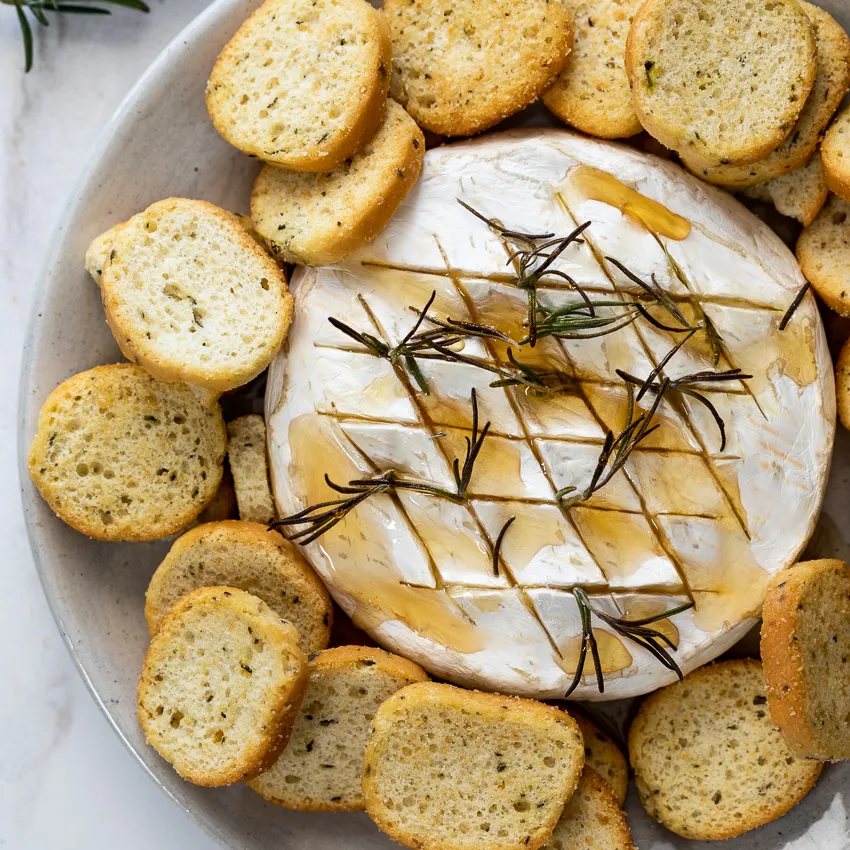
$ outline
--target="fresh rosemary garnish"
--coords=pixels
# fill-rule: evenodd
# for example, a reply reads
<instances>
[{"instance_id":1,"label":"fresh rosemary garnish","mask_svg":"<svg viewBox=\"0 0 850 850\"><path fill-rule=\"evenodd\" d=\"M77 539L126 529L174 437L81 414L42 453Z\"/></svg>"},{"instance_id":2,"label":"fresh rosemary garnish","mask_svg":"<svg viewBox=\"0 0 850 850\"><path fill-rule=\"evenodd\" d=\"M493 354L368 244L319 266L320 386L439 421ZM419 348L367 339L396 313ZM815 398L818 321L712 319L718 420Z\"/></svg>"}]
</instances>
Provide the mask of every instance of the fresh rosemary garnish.
<instances>
[{"instance_id":1,"label":"fresh rosemary garnish","mask_svg":"<svg viewBox=\"0 0 850 850\"><path fill-rule=\"evenodd\" d=\"M343 498L329 500L309 506L291 515L273 521L268 528L275 530L291 526L307 526L301 530L286 535L288 539L307 546L334 526L356 507L372 496L389 491L407 490L445 498L456 503L465 502L475 463L492 424L488 421L479 431L478 407L476 393L474 388L471 393L472 415L472 437L466 437L466 454L463 464L456 458L452 464L456 487L454 492L427 481L403 478L392 469L381 472L369 478L350 480L347 485L336 484L326 473L324 479L328 487L340 494Z\"/></svg>"},{"instance_id":2,"label":"fresh rosemary garnish","mask_svg":"<svg viewBox=\"0 0 850 850\"><path fill-rule=\"evenodd\" d=\"M435 290L422 310L411 308L418 318L403 340L395 346L391 346L369 333L359 331L331 316L328 321L339 330L365 347L370 354L389 360L396 368L401 362L424 394L430 394L430 389L417 361L428 360L466 364L486 371L495 376L490 387L522 386L535 395L548 395L575 385L575 379L560 371L538 372L532 367L517 360L510 347L519 345L514 339L489 325L458 321L450 318L444 321L427 314L436 296ZM509 365L498 365L489 361L466 355L454 347L468 338L484 338L508 343L507 354ZM437 327L421 331L422 323L426 320Z\"/></svg>"},{"instance_id":3,"label":"fresh rosemary garnish","mask_svg":"<svg viewBox=\"0 0 850 850\"><path fill-rule=\"evenodd\" d=\"M488 218L458 198L459 204L487 225L514 249L506 262L515 264L517 275L514 285L525 292L528 300L527 322L528 328L528 344L534 348L537 338L537 315L539 311L537 301L537 285L545 276L554 276L565 280L571 288L579 294L593 317L594 313L593 303L578 283L566 273L551 267L556 259L572 244L581 242L580 235L591 225L590 221L585 222L563 237L558 237L553 233L530 234L508 228L495 219Z\"/></svg>"},{"instance_id":4,"label":"fresh rosemary garnish","mask_svg":"<svg viewBox=\"0 0 850 850\"><path fill-rule=\"evenodd\" d=\"M689 602L652 616L636 620L629 620L615 617L594 607L584 588L577 587L572 590L580 613L582 628L582 643L574 678L564 697L569 697L582 681L588 648L593 658L598 690L604 694L604 681L596 638L593 632L591 615L595 615L614 630L618 634L630 640L648 651L666 668L676 673L680 681L683 677L681 669L668 651L668 648L675 651L678 647L669 637L656 629L648 628L651 624L669 618L692 608L695 603Z\"/></svg>"},{"instance_id":5,"label":"fresh rosemary garnish","mask_svg":"<svg viewBox=\"0 0 850 850\"><path fill-rule=\"evenodd\" d=\"M786 328L790 320L798 308L806 294L811 286L810 282L807 281L797 294L783 317L779 325L779 330L782 331Z\"/></svg>"},{"instance_id":6,"label":"fresh rosemary garnish","mask_svg":"<svg viewBox=\"0 0 850 850\"><path fill-rule=\"evenodd\" d=\"M651 424L663 396L663 389L668 382L666 378L662 384L662 391L658 393L650 409L635 419L635 392L631 382L626 382L628 400L627 415L627 424L616 438L611 430L607 432L592 478L586 487L579 493L574 485L563 488L556 493L556 497L566 509L586 501L596 492L605 486L625 464L631 454L640 443L660 426Z\"/></svg>"},{"instance_id":7,"label":"fresh rosemary garnish","mask_svg":"<svg viewBox=\"0 0 850 850\"><path fill-rule=\"evenodd\" d=\"M563 307L551 309L538 307L537 329L537 339L553 336L563 339L574 340L596 338L617 332L631 324L644 313L644 306L638 302L624 302L617 300L600 300L591 302L590 307L582 301ZM629 308L623 314L597 315L596 308L621 307ZM531 341L530 336L520 341L521 346Z\"/></svg>"},{"instance_id":8,"label":"fresh rosemary garnish","mask_svg":"<svg viewBox=\"0 0 850 850\"><path fill-rule=\"evenodd\" d=\"M680 377L663 383L655 380L656 374L655 370L647 379L642 380L621 370L616 370L618 375L630 385L641 387L638 398L647 391L654 393L657 399L676 391L695 399L705 406L713 418L719 430L721 438L720 452L724 452L726 445L726 434L725 423L714 405L698 388L704 384L731 381L741 381L751 379L752 375L742 373L739 368L721 372L703 371Z\"/></svg>"},{"instance_id":9,"label":"fresh rosemary garnish","mask_svg":"<svg viewBox=\"0 0 850 850\"><path fill-rule=\"evenodd\" d=\"M58 2L60 0L0 0L2 4L15 7L21 31L25 55L25 72L29 72L33 64L34 51L32 26L25 12L29 12L37 23L45 27L49 26L49 20L45 12L53 12L74 14L107 15L111 14L111 10L97 6L85 5L92 2L121 6L148 13L149 7L141 0L77 0L73 3Z\"/></svg>"},{"instance_id":10,"label":"fresh rosemary garnish","mask_svg":"<svg viewBox=\"0 0 850 850\"><path fill-rule=\"evenodd\" d=\"M517 519L514 515L505 522L500 531L495 542L494 546L492 562L493 568L493 574L496 578L500 575L499 564L502 544L505 536L512 523Z\"/></svg>"}]
</instances>

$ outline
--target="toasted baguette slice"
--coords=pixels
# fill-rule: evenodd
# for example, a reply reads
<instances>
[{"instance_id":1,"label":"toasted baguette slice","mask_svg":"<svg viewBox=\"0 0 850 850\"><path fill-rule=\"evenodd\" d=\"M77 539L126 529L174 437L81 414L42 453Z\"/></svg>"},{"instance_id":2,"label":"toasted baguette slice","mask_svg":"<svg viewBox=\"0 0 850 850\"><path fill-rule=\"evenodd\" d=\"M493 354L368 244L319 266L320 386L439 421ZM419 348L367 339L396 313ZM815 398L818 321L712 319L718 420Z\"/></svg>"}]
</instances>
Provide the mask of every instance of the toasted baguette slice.
<instances>
[{"instance_id":1,"label":"toasted baguette slice","mask_svg":"<svg viewBox=\"0 0 850 850\"><path fill-rule=\"evenodd\" d=\"M850 340L846 340L842 347L836 365L836 389L838 413L841 422L845 428L850 429Z\"/></svg>"},{"instance_id":2,"label":"toasted baguette slice","mask_svg":"<svg viewBox=\"0 0 850 850\"><path fill-rule=\"evenodd\" d=\"M815 154L808 164L780 177L756 184L742 191L747 197L772 203L778 212L799 221L805 226L813 221L825 203L829 194L825 179L820 155Z\"/></svg>"},{"instance_id":3,"label":"toasted baguette slice","mask_svg":"<svg viewBox=\"0 0 850 850\"><path fill-rule=\"evenodd\" d=\"M236 588L207 587L184 596L172 608L148 648L138 686L137 716L148 743L186 780L202 786L223 786L249 779L271 766L285 747L308 681L307 659L298 647L298 634L292 626L280 620L260 599Z\"/></svg>"},{"instance_id":4,"label":"toasted baguette slice","mask_svg":"<svg viewBox=\"0 0 850 850\"><path fill-rule=\"evenodd\" d=\"M182 383L161 384L134 364L125 363L98 367L69 378L49 395L41 409L28 460L30 476L53 511L68 524L84 534L102 540L152 540L167 536L189 525L213 497L221 480L226 441L224 424L218 403L209 395Z\"/></svg>"},{"instance_id":5,"label":"toasted baguette slice","mask_svg":"<svg viewBox=\"0 0 850 850\"><path fill-rule=\"evenodd\" d=\"M628 785L628 761L618 746L589 719L577 712L571 711L571 715L581 730L584 742L585 765L590 768L609 785L619 806L625 803Z\"/></svg>"},{"instance_id":6,"label":"toasted baguette slice","mask_svg":"<svg viewBox=\"0 0 850 850\"><path fill-rule=\"evenodd\" d=\"M797 564L773 576L766 595L761 634L761 650L769 709L771 717L791 751L799 757L831 761L850 759L850 569L840 560L815 560Z\"/></svg>"},{"instance_id":7,"label":"toasted baguette slice","mask_svg":"<svg viewBox=\"0 0 850 850\"><path fill-rule=\"evenodd\" d=\"M225 459L221 481L215 495L198 516L196 520L200 523L207 523L238 519L238 508L232 475Z\"/></svg>"},{"instance_id":8,"label":"toasted baguette slice","mask_svg":"<svg viewBox=\"0 0 850 850\"><path fill-rule=\"evenodd\" d=\"M99 287L101 282L102 272L108 261L113 242L116 235L126 223L122 222L113 226L96 237L88 247L85 257L85 268Z\"/></svg>"},{"instance_id":9,"label":"toasted baguette slice","mask_svg":"<svg viewBox=\"0 0 850 850\"><path fill-rule=\"evenodd\" d=\"M627 820L610 787L593 769L585 765L578 787L566 806L550 840L544 846L544 850L635 850Z\"/></svg>"},{"instance_id":10,"label":"toasted baguette slice","mask_svg":"<svg viewBox=\"0 0 850 850\"><path fill-rule=\"evenodd\" d=\"M363 756L371 720L381 704L399 689L413 683L427 681L429 677L419 666L408 660L381 650L354 646L343 646L321 652L310 663L310 681L287 748L273 767L249 783L250 787L268 801L290 809L335 811L364 809L361 783Z\"/></svg>"},{"instance_id":11,"label":"toasted baguette slice","mask_svg":"<svg viewBox=\"0 0 850 850\"><path fill-rule=\"evenodd\" d=\"M850 107L847 107L838 115L829 127L824 137L821 150L827 185L831 191L846 201L850 201Z\"/></svg>"},{"instance_id":12,"label":"toasted baguette slice","mask_svg":"<svg viewBox=\"0 0 850 850\"><path fill-rule=\"evenodd\" d=\"M249 414L227 422L228 444L228 457L233 476L240 519L247 521L268 524L275 518L276 513L269 483L268 463L266 451L266 429L263 417L255 414Z\"/></svg>"},{"instance_id":13,"label":"toasted baguette slice","mask_svg":"<svg viewBox=\"0 0 850 850\"><path fill-rule=\"evenodd\" d=\"M775 150L790 133L813 86L817 70L817 45L812 25L796 0L774 0L768 3L755 3L750 0L645 0L633 18L626 49L626 66L636 110L643 127L666 146L679 152L695 166L731 165L753 162Z\"/></svg>"},{"instance_id":14,"label":"toasted baguette slice","mask_svg":"<svg viewBox=\"0 0 850 850\"><path fill-rule=\"evenodd\" d=\"M251 201L252 215L258 231L278 260L305 265L326 265L337 261L372 239L383 229L415 183L420 173L425 151L424 137L414 121L401 106L390 99L383 120L374 138L347 162L328 174L318 175L289 172L268 166L262 170L255 181Z\"/></svg>"},{"instance_id":15,"label":"toasted baguette slice","mask_svg":"<svg viewBox=\"0 0 850 850\"><path fill-rule=\"evenodd\" d=\"M850 87L850 40L842 27L825 11L803 0L800 4L812 23L818 46L818 72L811 91L793 129L780 146L763 158L746 165L727 165L711 166L701 165L696 159L692 160L687 149L681 152L684 163L696 174L708 182L733 188L747 187L784 175L801 168L813 155L827 125Z\"/></svg>"},{"instance_id":16,"label":"toasted baguette slice","mask_svg":"<svg viewBox=\"0 0 850 850\"><path fill-rule=\"evenodd\" d=\"M385 0L384 12L391 30L393 47L392 95L424 129L446 136L466 136L484 131L528 105L550 87L563 70L573 42L572 23L563 3L546 0L488 0L487 4L470 0L459 0L449 6L441 0Z\"/></svg>"},{"instance_id":17,"label":"toasted baguette slice","mask_svg":"<svg viewBox=\"0 0 850 850\"><path fill-rule=\"evenodd\" d=\"M161 380L190 382L219 391L241 386L260 373L275 355L290 325L293 303L281 269L257 244L231 214L206 202L174 198L157 202L113 232L112 246L101 278L101 292L108 323L124 354Z\"/></svg>"},{"instance_id":18,"label":"toasted baguette slice","mask_svg":"<svg viewBox=\"0 0 850 850\"><path fill-rule=\"evenodd\" d=\"M529 700L467 691L449 685L424 683L411 685L395 693L379 709L373 721L363 766L363 792L367 811L379 827L397 842L421 850L534 850L549 840L566 803L576 789L584 762L581 734L574 720L560 709Z\"/></svg>"},{"instance_id":19,"label":"toasted baguette slice","mask_svg":"<svg viewBox=\"0 0 850 850\"><path fill-rule=\"evenodd\" d=\"M681 681L657 691L644 700L629 732L629 755L641 801L649 815L685 839L716 840L737 836L780 817L796 805L813 787L823 767L819 763L803 761L792 754L773 725L768 712L761 663L750 659L739 659L701 667Z\"/></svg>"},{"instance_id":20,"label":"toasted baguette slice","mask_svg":"<svg viewBox=\"0 0 850 850\"><path fill-rule=\"evenodd\" d=\"M374 134L382 116L390 79L392 47L384 17L365 0L266 0L242 25L218 57L206 87L206 105L216 129L231 144L250 155L289 169L314 172L331 171L352 155Z\"/></svg>"},{"instance_id":21,"label":"toasted baguette slice","mask_svg":"<svg viewBox=\"0 0 850 850\"><path fill-rule=\"evenodd\" d=\"M796 248L796 254L804 275L827 306L843 316L850 316L850 218L850 204L832 194L813 222L801 232Z\"/></svg>"},{"instance_id":22,"label":"toasted baguette slice","mask_svg":"<svg viewBox=\"0 0 850 850\"><path fill-rule=\"evenodd\" d=\"M324 649L328 644L332 615L332 606L326 589L296 547L277 533L258 524L231 520L199 525L177 539L153 576L146 593L145 616L150 634L155 634L168 610L182 596L200 587L223 585L237 587L262 599L277 615L297 628L302 649L308 655Z\"/></svg>"},{"instance_id":23,"label":"toasted baguette slice","mask_svg":"<svg viewBox=\"0 0 850 850\"><path fill-rule=\"evenodd\" d=\"M574 30L574 45L564 70L552 86L542 96L543 102L552 113L566 123L590 135L606 138L626 138L643 130L634 109L624 64L625 45L632 17L641 0L564 0L571 13Z\"/></svg>"}]
</instances>

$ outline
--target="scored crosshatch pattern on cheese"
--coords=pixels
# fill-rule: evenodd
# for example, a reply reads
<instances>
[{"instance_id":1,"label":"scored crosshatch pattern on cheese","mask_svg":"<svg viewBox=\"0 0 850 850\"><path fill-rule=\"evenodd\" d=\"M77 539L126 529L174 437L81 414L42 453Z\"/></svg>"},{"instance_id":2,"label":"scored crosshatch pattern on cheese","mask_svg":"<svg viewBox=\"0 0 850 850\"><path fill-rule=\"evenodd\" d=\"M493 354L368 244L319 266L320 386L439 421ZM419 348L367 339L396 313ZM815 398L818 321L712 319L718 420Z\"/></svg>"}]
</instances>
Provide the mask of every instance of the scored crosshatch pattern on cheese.
<instances>
[{"instance_id":1,"label":"scored crosshatch pattern on cheese","mask_svg":"<svg viewBox=\"0 0 850 850\"><path fill-rule=\"evenodd\" d=\"M694 399L671 393L653 415L659 429L648 436L608 485L569 509L555 495L563 486L587 484L609 429L618 435L625 425L627 393L616 367L644 379L681 338L639 320L622 334L586 342L547 337L513 351L519 362L564 376L555 394L539 398L517 386L488 386L510 365L506 343L490 339L464 339L462 353L488 365L496 374L466 363L418 361L431 393L422 392L401 360L396 370L381 354L360 346L327 325L329 314L394 346L408 333L433 290L437 295L428 315L492 325L518 341L526 334L527 294L516 286L516 269L500 268L506 245L485 223L454 213L430 221L414 206L402 224L341 265L304 274L295 298L317 306L301 326L299 364L332 358L327 377L339 370L342 380L312 381L306 403L287 402L280 426L309 411L332 423L375 471L388 470L445 484L451 460L462 455L471 424L470 390L478 391L481 424L492 421L484 456L492 459L474 470L465 505L441 504L438 496L403 493L395 502L407 525L425 529L418 542L434 565L435 581L400 579L413 592L462 602L466 617L483 636L472 651L467 640L445 642L432 661L439 673L487 684L489 676L510 677L513 688L524 689L517 668L502 666L503 645L492 629L532 652L538 676L528 693L556 690L572 659L564 631L578 614L573 589L585 588L604 610L637 617L642 603L652 597L658 613L686 598L700 608L672 618L686 643L682 663L711 646L724 647L726 633L758 609L759 577L770 573L771 556L763 518L770 510L761 482L776 477L758 461L763 452L788 452L788 430L805 416L800 410L785 423L781 410L794 402L769 366L780 356L778 374L787 384L788 369L819 370L823 352L804 337L810 318L780 338L773 337L795 287L777 258L769 258L761 288L739 287L734 273L721 281L689 282L690 268L653 237L654 250L640 272L658 277L693 328L705 312L727 338L716 366L703 334L697 333L664 368L667 377L736 368L757 376L753 383L705 384L698 388L719 408L728 430L725 448L715 419ZM403 602L374 597L367 575L346 577L347 564L327 559L328 579L355 608L378 639L429 658L428 632ZM530 217L490 194L469 195L461 178L460 195L488 215L500 214L525 230L566 232L578 224L549 181L545 197L526 184L536 204ZM595 246L593 224L584 236L582 260L568 259L585 276L574 275L592 297L627 302L646 294L613 274L603 256L632 258L628 237L622 251ZM650 659L637 648L632 669L612 681L612 692L630 694L655 677ZM579 298L567 283L539 284L539 301L552 310ZM511 516L518 517L501 544L498 576L491 561L495 539ZM747 335L751 315L766 340L763 352ZM746 575L708 567L709 562L744 564ZM636 407L637 416L651 406L650 393ZM798 485L814 492L817 483L801 477ZM786 351L803 354L800 364L787 360ZM321 349L311 361L303 342ZM354 525L370 535L372 519ZM815 378L803 376L796 386L807 387ZM499 656L499 671L484 671ZM754 530L751 542L743 532L749 522ZM272 390L271 415L280 408ZM295 488L296 506L307 492ZM484 651L480 662L465 653ZM584 696L593 696L585 674ZM739 250L756 250L746 239ZM591 218L579 204L577 216Z\"/></svg>"}]
</instances>

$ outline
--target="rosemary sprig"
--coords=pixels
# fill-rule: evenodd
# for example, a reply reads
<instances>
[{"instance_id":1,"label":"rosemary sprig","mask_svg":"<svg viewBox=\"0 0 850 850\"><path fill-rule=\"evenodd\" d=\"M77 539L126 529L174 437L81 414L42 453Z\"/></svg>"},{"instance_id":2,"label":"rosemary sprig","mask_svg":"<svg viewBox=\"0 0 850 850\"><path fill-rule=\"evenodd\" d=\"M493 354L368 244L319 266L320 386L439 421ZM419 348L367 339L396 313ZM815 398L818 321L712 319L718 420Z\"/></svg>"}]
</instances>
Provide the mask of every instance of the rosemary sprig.
<instances>
[{"instance_id":1,"label":"rosemary sprig","mask_svg":"<svg viewBox=\"0 0 850 850\"><path fill-rule=\"evenodd\" d=\"M649 410L635 418L635 396L634 387L631 382L626 382L628 398L627 424L616 438L611 430L607 432L592 478L586 487L579 493L574 485L563 488L556 493L556 497L566 509L586 501L596 492L608 484L615 474L622 469L631 454L640 443L660 426L651 424L665 391L659 392ZM664 389L669 381L665 379L662 385Z\"/></svg>"},{"instance_id":2,"label":"rosemary sprig","mask_svg":"<svg viewBox=\"0 0 850 850\"><path fill-rule=\"evenodd\" d=\"M53 12L73 14L106 15L112 14L109 9L98 6L85 5L92 2L121 6L148 13L149 7L141 0L77 0L73 3L58 2L60 0L0 0L1 4L15 7L22 35L25 57L25 72L29 72L33 65L34 51L32 26L25 12L30 13L35 21L46 28L50 22L45 12Z\"/></svg>"},{"instance_id":3,"label":"rosemary sprig","mask_svg":"<svg viewBox=\"0 0 850 850\"><path fill-rule=\"evenodd\" d=\"M601 667L596 638L592 629L591 615L595 615L620 635L630 640L650 652L664 667L675 672L679 680L683 678L682 672L675 660L668 652L668 648L675 651L678 647L669 637L656 629L648 628L651 624L669 618L692 608L694 603L689 602L652 616L636 620L629 620L615 617L594 607L584 588L577 587L572 590L580 613L582 628L582 644L573 681L565 694L565 698L569 697L581 682L588 649L593 657L598 690L604 694L604 679Z\"/></svg>"},{"instance_id":4,"label":"rosemary sprig","mask_svg":"<svg viewBox=\"0 0 850 850\"><path fill-rule=\"evenodd\" d=\"M498 220L488 218L458 198L458 203L484 223L514 248L506 262L515 264L517 272L516 286L526 292L528 303L528 344L534 348L537 338L537 315L539 311L537 300L537 284L546 276L555 276L563 279L579 294L593 317L594 313L593 303L578 283L566 273L551 267L556 259L572 244L581 242L580 235L591 225L590 221L584 222L566 236L558 237L553 233L530 234L505 227Z\"/></svg>"},{"instance_id":5,"label":"rosemary sprig","mask_svg":"<svg viewBox=\"0 0 850 850\"><path fill-rule=\"evenodd\" d=\"M516 516L511 516L502 527L498 535L494 545L492 564L493 566L493 575L498 578L500 574L499 564L500 560L501 549L505 535L512 524L516 520Z\"/></svg>"},{"instance_id":6,"label":"rosemary sprig","mask_svg":"<svg viewBox=\"0 0 850 850\"><path fill-rule=\"evenodd\" d=\"M721 437L720 452L724 451L726 446L726 433L725 424L714 404L698 389L702 384L732 381L739 381L751 379L752 375L742 373L740 369L732 369L720 372L704 371L691 374L672 380L667 380L666 385L655 380L652 375L646 379L642 380L621 370L616 370L619 377L630 385L641 386L641 392L649 391L656 394L656 399L660 399L664 395L675 391L695 399L706 407L717 425Z\"/></svg>"},{"instance_id":7,"label":"rosemary sprig","mask_svg":"<svg viewBox=\"0 0 850 850\"><path fill-rule=\"evenodd\" d=\"M370 333L358 331L332 316L328 321L339 330L365 347L370 354L389 360L395 367L402 363L424 395L430 394L430 388L418 364L421 359L465 364L484 370L495 376L490 387L521 386L536 395L548 395L575 385L575 379L561 371L539 372L516 359L511 348L507 350L509 365L500 365L465 354L455 348L458 343L470 338L482 338L501 341L511 346L518 346L517 342L491 325L472 323L448 319L444 321L430 315L428 311L436 296L435 290L423 309L410 308L417 316L416 322L398 345L392 347ZM432 329L420 330L424 320L434 325Z\"/></svg>"},{"instance_id":8,"label":"rosemary sprig","mask_svg":"<svg viewBox=\"0 0 850 850\"><path fill-rule=\"evenodd\" d=\"M783 317L779 325L779 330L782 331L786 328L790 320L798 308L806 294L811 286L810 282L807 281L797 294Z\"/></svg>"},{"instance_id":9,"label":"rosemary sprig","mask_svg":"<svg viewBox=\"0 0 850 850\"><path fill-rule=\"evenodd\" d=\"M575 340L595 338L617 332L631 324L642 315L642 305L638 302L624 302L617 300L599 300L591 302L591 307L582 302L554 309L538 307L538 313L542 318L537 319L537 339L553 336L563 339ZM623 314L597 315L596 308L619 307L629 308ZM530 336L520 341L520 346L530 342Z\"/></svg>"},{"instance_id":10,"label":"rosemary sprig","mask_svg":"<svg viewBox=\"0 0 850 850\"><path fill-rule=\"evenodd\" d=\"M492 424L488 421L479 431L478 425L479 419L476 393L474 388L471 393L472 413L472 438L466 437L466 454L463 464L456 458L452 464L457 491L452 491L430 482L416 479L405 479L392 469L381 472L368 478L350 480L347 485L336 484L326 473L324 479L328 487L340 494L341 498L328 500L309 506L291 515L273 521L268 528L275 530L292 526L307 526L302 529L286 535L288 539L303 545L313 542L347 516L352 510L372 496L389 491L407 490L442 497L457 503L465 502L475 463Z\"/></svg>"}]
</instances>

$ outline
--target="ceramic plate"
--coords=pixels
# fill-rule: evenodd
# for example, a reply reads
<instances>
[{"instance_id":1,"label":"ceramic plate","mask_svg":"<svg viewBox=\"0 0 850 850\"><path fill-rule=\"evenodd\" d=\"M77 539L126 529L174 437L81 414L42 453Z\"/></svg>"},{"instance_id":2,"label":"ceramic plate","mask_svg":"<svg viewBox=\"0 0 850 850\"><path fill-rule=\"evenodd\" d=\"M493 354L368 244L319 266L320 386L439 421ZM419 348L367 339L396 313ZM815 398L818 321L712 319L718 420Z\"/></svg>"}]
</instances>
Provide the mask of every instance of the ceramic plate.
<instances>
[{"instance_id":1,"label":"ceramic plate","mask_svg":"<svg viewBox=\"0 0 850 850\"><path fill-rule=\"evenodd\" d=\"M314 814L290 812L267 804L245 787L214 790L197 788L183 781L145 744L135 719L135 689L148 639L143 613L143 594L149 579L169 544L108 544L86 539L55 518L29 482L25 461L40 405L55 386L74 373L121 358L106 325L97 288L84 271L83 258L88 242L105 228L168 196L198 197L237 211L246 211L255 163L228 146L213 129L204 107L204 85L219 50L260 0L218 0L171 43L131 92L103 134L52 243L54 247L41 278L25 354L21 388L20 463L24 508L36 565L58 625L81 672L112 725L155 782L225 847L253 850L260 848L365 850L398 846L379 833L365 814ZM850 763L826 768L816 789L786 817L723 846L731 850L850 850ZM839 428L827 503L810 550L819 556L850 557L850 434ZM704 846L678 838L647 819L632 789L628 807L634 838L641 850ZM822 3L850 29L850 1L835 0ZM515 118L511 123L546 123L540 110ZM611 705L612 719L623 721L629 707Z\"/></svg>"}]
</instances>

